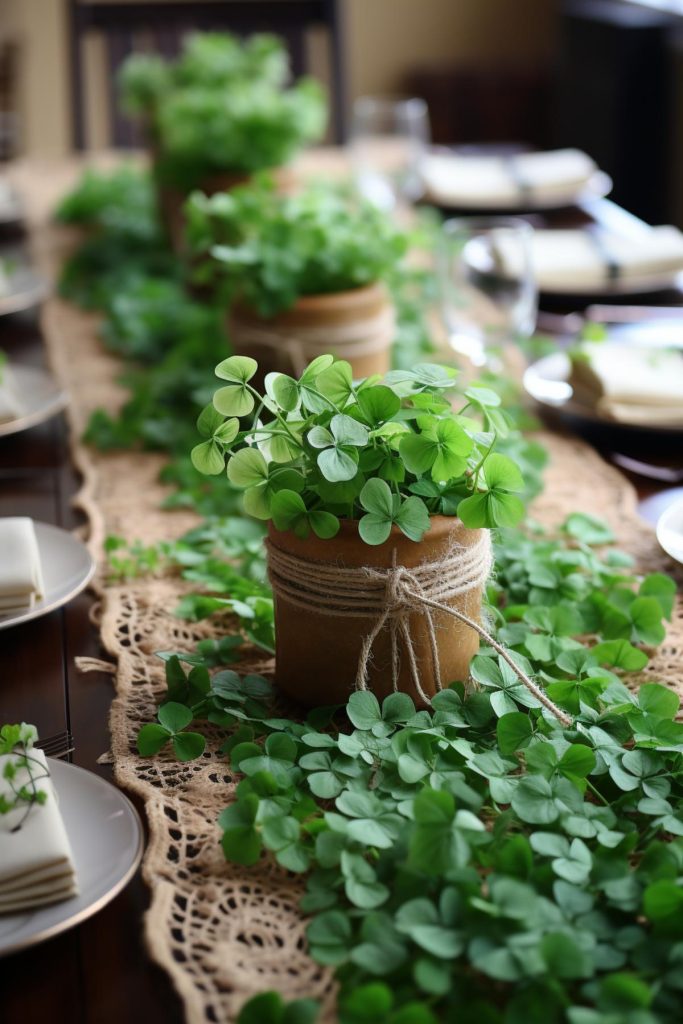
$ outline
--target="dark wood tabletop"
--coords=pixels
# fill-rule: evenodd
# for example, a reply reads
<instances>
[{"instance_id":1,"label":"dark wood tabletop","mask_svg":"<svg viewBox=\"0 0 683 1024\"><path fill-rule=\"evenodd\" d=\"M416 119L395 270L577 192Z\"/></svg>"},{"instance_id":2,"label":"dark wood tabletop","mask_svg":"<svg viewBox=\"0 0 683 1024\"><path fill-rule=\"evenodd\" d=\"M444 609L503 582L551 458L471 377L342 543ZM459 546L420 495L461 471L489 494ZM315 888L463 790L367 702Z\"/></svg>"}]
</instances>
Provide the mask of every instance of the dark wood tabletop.
<instances>
[{"instance_id":1,"label":"dark wood tabletop","mask_svg":"<svg viewBox=\"0 0 683 1024\"><path fill-rule=\"evenodd\" d=\"M142 943L142 919L150 897L138 871L132 883L101 912L78 927L35 948L0 960L0 1024L31 1024L38 1021L67 1024L175 1024L183 1019L182 1007L165 974L151 963ZM102 657L97 634L88 617L93 600L86 592L65 608L21 626L0 631L0 722L25 721L35 723L43 737L69 729L75 738L74 763L111 780L111 768L97 761L109 748L107 721L112 694L111 676L99 673L79 674L74 665L75 656ZM79 485L70 461L65 421L61 416L24 434L0 439L0 515L24 515L69 529L81 525L69 502ZM36 314L0 318L0 346L15 362L43 365L44 353ZM573 216L613 223L618 220L625 229L640 230L644 225L604 200ZM633 476L642 497L661 494L664 501L673 491L665 483ZM681 292L663 297L667 305L683 304ZM678 455L677 469L683 468L683 454Z\"/></svg>"},{"instance_id":2,"label":"dark wood tabletop","mask_svg":"<svg viewBox=\"0 0 683 1024\"><path fill-rule=\"evenodd\" d=\"M183 1020L182 1006L165 974L152 964L144 949L141 926L150 895L138 872L129 886L98 914L76 928L35 947L0 960L0 1024L31 1024L40 1020L52 1024L174 1024ZM109 749L108 711L112 696L112 676L95 672L80 674L73 663L78 656L103 657L98 636L88 617L93 598L85 592L63 609L11 629L0 630L0 723L19 721L33 722L45 738L68 729L74 736L73 762L111 781L112 768L98 763L98 758ZM79 484L70 462L66 424L62 416L22 434L0 438L0 516L25 515L70 530L82 524L69 503ZM0 318L0 347L16 362L44 366L44 354L36 313Z\"/></svg>"}]
</instances>

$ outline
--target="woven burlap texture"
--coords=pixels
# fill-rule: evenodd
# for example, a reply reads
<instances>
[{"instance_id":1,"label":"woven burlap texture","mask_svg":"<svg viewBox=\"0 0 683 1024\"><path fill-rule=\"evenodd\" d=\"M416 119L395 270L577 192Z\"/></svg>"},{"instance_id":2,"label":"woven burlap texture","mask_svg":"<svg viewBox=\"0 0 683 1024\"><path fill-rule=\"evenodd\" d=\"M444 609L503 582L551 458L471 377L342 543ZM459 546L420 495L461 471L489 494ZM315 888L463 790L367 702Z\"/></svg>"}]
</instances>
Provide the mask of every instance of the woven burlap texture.
<instances>
[{"instance_id":1,"label":"woven burlap texture","mask_svg":"<svg viewBox=\"0 0 683 1024\"><path fill-rule=\"evenodd\" d=\"M110 586L99 568L95 617L112 670L115 691L110 718L112 752L117 783L143 798L151 835L143 864L144 877L151 890L151 904L146 917L146 940L151 957L167 971L182 999L189 1024L232 1022L244 1000L264 989L275 988L287 998L312 997L322 1000L324 1021L334 1021L334 983L329 971L314 964L305 952L305 921L297 908L302 883L266 859L250 870L226 863L219 846L218 813L230 800L235 783L224 760L211 747L202 759L184 766L165 754L145 760L136 753L135 738L140 725L153 719L157 700L164 689L163 666L154 653L160 650L191 650L198 640L224 632L228 621L189 625L172 615L184 585L175 577L137 579ZM84 482L75 502L88 517L88 544L102 568L102 543L109 533L146 543L178 537L196 522L190 512L160 510L166 492L157 479L164 459L148 453L101 453L86 447L79 440L93 408L117 409L125 395L116 381L121 365L105 352L99 340L97 319L55 298L46 302L42 325L52 367L71 394L69 413L73 457ZM609 521L622 547L636 556L640 570L672 572L673 565L659 550L651 529L637 517L634 491L621 474L580 441L547 434L540 439L552 455L543 496L535 502L534 518L552 529L572 511L590 512ZM72 183L80 164L66 162L46 165L26 164L15 169L15 180L28 199L35 255L48 273L55 271L70 236L49 226L49 213L57 197ZM683 692L683 603L679 600L667 638L642 675ZM250 667L267 673L273 665L252 663Z\"/></svg>"}]
</instances>

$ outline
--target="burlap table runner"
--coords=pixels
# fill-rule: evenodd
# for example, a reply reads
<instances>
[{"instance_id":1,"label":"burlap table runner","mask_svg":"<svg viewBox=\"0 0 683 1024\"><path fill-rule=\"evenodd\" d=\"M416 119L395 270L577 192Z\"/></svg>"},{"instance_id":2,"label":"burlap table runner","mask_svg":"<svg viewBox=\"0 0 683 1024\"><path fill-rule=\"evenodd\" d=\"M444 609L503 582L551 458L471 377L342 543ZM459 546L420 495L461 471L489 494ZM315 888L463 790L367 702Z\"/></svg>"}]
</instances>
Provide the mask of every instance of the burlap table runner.
<instances>
[{"instance_id":1,"label":"burlap table runner","mask_svg":"<svg viewBox=\"0 0 683 1024\"><path fill-rule=\"evenodd\" d=\"M334 1021L334 981L329 971L313 963L305 952L305 922L296 906L303 886L268 859L249 869L225 863L219 844L218 813L228 803L235 783L225 762L210 749L202 760L183 765L167 755L145 760L136 755L135 738L140 725L154 718L156 701L164 689L163 668L154 651L192 648L200 638L221 634L221 621L191 625L172 616L183 584L176 578L144 578L109 586L99 570L95 616L112 673L115 695L110 713L111 746L117 783L143 798L151 832L142 874L151 890L151 905L145 919L149 955L167 971L184 1003L188 1022L231 1022L245 999L264 989L277 989L288 999L306 996L322 1000L324 1021ZM120 363L105 352L97 337L97 319L54 297L46 303L42 321L50 362L71 395L69 414L73 457L84 481L75 502L88 516L89 546L102 567L104 538L109 534L146 543L175 538L194 525L193 515L183 511L164 512L159 507L165 493L157 478L164 458L149 454L103 453L84 447L79 440L93 408L117 409L125 396L115 382ZM551 454L544 493L535 503L534 516L550 527L577 510L601 516L611 524L622 547L635 555L642 571L672 571L673 565L659 550L651 529L637 517L635 495L628 482L581 441L548 434L540 438ZM35 257L53 277L71 237L48 223L56 198L72 185L83 164L65 161L58 164L25 164L16 166L12 176L27 198ZM679 598L667 639L643 674L683 693L683 603ZM250 666L268 672L268 663Z\"/></svg>"}]
</instances>

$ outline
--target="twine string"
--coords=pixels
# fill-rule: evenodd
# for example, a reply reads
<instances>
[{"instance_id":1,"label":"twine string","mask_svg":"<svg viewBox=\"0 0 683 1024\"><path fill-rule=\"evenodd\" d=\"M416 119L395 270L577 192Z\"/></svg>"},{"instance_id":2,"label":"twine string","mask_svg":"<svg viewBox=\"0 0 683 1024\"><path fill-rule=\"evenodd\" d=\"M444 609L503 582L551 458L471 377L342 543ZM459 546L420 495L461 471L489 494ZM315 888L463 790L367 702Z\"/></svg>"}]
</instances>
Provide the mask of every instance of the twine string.
<instances>
[{"instance_id":1,"label":"twine string","mask_svg":"<svg viewBox=\"0 0 683 1024\"><path fill-rule=\"evenodd\" d=\"M235 317L232 323L233 334L241 346L255 346L286 353L299 376L314 356L332 350L340 358L350 358L374 354L384 350L390 345L395 323L394 309L390 306L374 317L345 324L326 327L300 326L274 326L269 329L250 324Z\"/></svg>"},{"instance_id":2,"label":"twine string","mask_svg":"<svg viewBox=\"0 0 683 1024\"><path fill-rule=\"evenodd\" d=\"M415 648L410 628L410 615L421 614L424 618L437 691L442 689L438 652L437 629L433 612L437 611L452 617L471 628L496 651L535 698L565 726L571 725L571 719L516 662L510 653L479 622L446 602L484 585L491 572L492 560L490 537L487 531L482 531L477 541L468 547L453 545L442 558L410 568L397 564L396 549L392 554L392 565L386 569L341 566L336 562L326 563L304 559L284 551L267 540L269 575L274 593L297 607L308 609L313 607L317 613L342 618L375 618L374 624L361 643L355 686L360 690L367 689L373 647L382 629L390 630L392 687L397 692L400 666L400 638L408 660L411 677L417 693L426 704L431 703L422 686Z\"/></svg>"}]
</instances>

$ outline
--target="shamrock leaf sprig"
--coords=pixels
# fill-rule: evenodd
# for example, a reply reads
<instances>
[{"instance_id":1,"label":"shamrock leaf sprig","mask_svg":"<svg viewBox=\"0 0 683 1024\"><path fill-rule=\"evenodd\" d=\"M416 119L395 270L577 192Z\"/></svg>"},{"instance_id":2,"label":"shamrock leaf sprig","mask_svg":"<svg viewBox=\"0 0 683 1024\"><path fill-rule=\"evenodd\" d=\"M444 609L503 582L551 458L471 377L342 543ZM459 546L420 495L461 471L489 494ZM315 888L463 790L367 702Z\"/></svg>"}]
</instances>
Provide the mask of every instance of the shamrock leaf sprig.
<instances>
[{"instance_id":1,"label":"shamrock leaf sprig","mask_svg":"<svg viewBox=\"0 0 683 1024\"><path fill-rule=\"evenodd\" d=\"M38 789L38 782L50 776L44 766L31 752L38 735L35 726L23 722L19 724L4 724L0 729L0 756L6 757L2 770L2 779L5 785L5 792L0 792L0 815L7 815L24 806L24 813L11 829L12 834L20 831L34 806L44 804L47 799L46 791Z\"/></svg>"},{"instance_id":2,"label":"shamrock leaf sprig","mask_svg":"<svg viewBox=\"0 0 683 1024\"><path fill-rule=\"evenodd\" d=\"M262 394L251 385L258 364L248 356L232 356L217 365L216 374L225 382L198 420L198 430L207 438L192 450L193 465L205 474L218 475L226 465L229 482L244 490L245 511L305 539L311 532L326 540L338 533L342 519L357 522L361 538L371 546L385 542L395 527L416 543L428 532L431 515L459 516L468 527L510 526L522 518L525 506L517 495L525 486L519 469L509 457L495 451L498 430L508 430L495 393L486 388L470 387L462 394L462 406L456 413L451 404L458 395L454 369L424 364L410 370L392 371L384 377L353 381L349 363L324 354L313 361L298 380L280 373L268 374Z\"/></svg>"},{"instance_id":3,"label":"shamrock leaf sprig","mask_svg":"<svg viewBox=\"0 0 683 1024\"><path fill-rule=\"evenodd\" d=\"M338 185L315 183L286 196L274 188L272 182L260 180L210 197L195 191L185 206L188 242L193 254L193 278L199 283L216 287L225 303L240 302L265 318L292 307L299 297L347 291L396 277L407 246L407 237L395 227L390 218L366 200Z\"/></svg>"}]
</instances>

